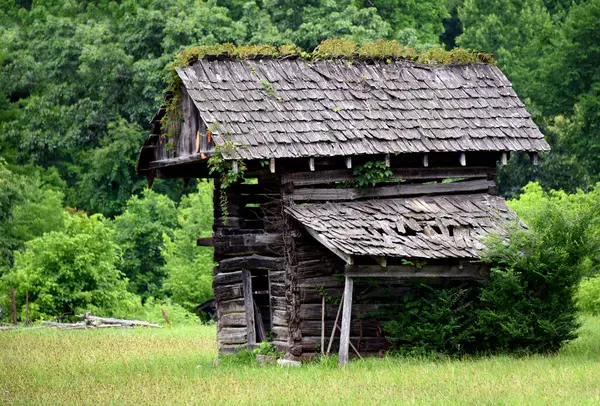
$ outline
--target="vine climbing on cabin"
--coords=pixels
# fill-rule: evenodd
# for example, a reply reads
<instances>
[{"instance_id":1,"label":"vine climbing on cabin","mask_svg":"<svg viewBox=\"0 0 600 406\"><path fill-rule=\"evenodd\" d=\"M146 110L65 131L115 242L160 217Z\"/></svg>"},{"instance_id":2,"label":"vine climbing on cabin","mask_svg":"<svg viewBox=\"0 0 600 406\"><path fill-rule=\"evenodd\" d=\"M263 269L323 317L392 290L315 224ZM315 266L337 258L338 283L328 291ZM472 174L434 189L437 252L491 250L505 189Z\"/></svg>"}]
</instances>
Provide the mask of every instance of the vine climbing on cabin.
<instances>
[{"instance_id":1,"label":"vine climbing on cabin","mask_svg":"<svg viewBox=\"0 0 600 406\"><path fill-rule=\"evenodd\" d=\"M228 208L228 204L227 189L232 185L243 180L246 169L246 164L242 161L226 160L222 153L229 153L240 147L229 140L221 145L216 146L208 161L209 173L219 174L220 185L219 196L219 205L223 222L227 224L229 215Z\"/></svg>"},{"instance_id":2,"label":"vine climbing on cabin","mask_svg":"<svg viewBox=\"0 0 600 406\"><path fill-rule=\"evenodd\" d=\"M361 165L355 166L353 173L355 177L354 184L358 187L363 187L374 186L379 183L390 181L393 173L384 161L369 161Z\"/></svg>"}]
</instances>

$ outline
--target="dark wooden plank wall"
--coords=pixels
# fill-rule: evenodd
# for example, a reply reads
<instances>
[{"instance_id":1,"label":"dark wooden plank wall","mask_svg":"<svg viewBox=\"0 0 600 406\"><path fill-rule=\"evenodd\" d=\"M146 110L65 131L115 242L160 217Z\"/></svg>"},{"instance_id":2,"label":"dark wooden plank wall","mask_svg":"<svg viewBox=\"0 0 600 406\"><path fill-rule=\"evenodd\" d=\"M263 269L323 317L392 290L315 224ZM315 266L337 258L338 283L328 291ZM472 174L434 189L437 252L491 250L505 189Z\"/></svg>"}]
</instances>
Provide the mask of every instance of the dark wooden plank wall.
<instances>
[{"instance_id":1,"label":"dark wooden plank wall","mask_svg":"<svg viewBox=\"0 0 600 406\"><path fill-rule=\"evenodd\" d=\"M281 231L282 217L281 200L277 177L269 173L268 168L261 173L257 173L260 183L238 185L228 188L228 217L226 222L222 215L219 200L220 183L215 180L215 187L213 240L215 260L220 264L214 268L214 277L213 286L216 300L218 324L217 337L219 353L226 354L245 347L257 337L256 326L250 325L255 321L254 316L260 317L267 332L272 332L274 342L283 349L287 349L287 325L282 323L283 317L275 317L274 312L285 311L285 293L283 288L281 264L282 264L283 236ZM255 305L261 315L255 315Z\"/></svg>"}]
</instances>

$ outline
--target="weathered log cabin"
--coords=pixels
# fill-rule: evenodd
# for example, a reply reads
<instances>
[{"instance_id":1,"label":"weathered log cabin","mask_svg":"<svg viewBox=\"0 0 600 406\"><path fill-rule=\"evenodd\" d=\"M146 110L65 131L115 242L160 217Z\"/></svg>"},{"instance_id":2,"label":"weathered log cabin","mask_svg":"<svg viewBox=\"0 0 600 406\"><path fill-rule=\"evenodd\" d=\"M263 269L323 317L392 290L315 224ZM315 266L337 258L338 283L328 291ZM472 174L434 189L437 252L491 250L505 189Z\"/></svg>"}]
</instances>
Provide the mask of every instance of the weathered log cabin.
<instances>
[{"instance_id":1,"label":"weathered log cabin","mask_svg":"<svg viewBox=\"0 0 600 406\"><path fill-rule=\"evenodd\" d=\"M504 221L515 218L501 197L496 196L496 163L505 164L512 152L526 151L536 165L539 153L550 148L502 72L491 63L424 64L398 58L363 60L338 59L307 61L297 57L232 58L213 54L176 69L181 84L174 112L162 107L153 119L153 130L141 149L137 170L151 181L156 178L215 178L214 237L197 240L199 245L214 245L214 285L218 322L217 338L219 353L225 354L267 339L283 350L296 356L308 357L333 344L340 354L340 362L347 362L349 345L361 353L377 353L389 348L377 311L386 296L374 294L380 289L397 296L408 290L407 281L427 279L442 282L486 277L486 266L476 261L483 246L480 237L489 232L501 232ZM378 288L360 286L361 277L382 282ZM183 117L178 123L166 125L168 114Z\"/></svg>"}]
</instances>

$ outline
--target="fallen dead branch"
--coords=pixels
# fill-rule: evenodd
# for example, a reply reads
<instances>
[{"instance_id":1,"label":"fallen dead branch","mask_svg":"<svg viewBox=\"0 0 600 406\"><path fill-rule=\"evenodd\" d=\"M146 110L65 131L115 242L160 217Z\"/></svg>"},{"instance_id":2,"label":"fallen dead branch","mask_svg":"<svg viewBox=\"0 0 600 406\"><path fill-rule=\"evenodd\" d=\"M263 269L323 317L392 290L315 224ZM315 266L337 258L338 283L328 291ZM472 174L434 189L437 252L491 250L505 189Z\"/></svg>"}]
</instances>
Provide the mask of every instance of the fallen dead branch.
<instances>
[{"instance_id":1,"label":"fallen dead branch","mask_svg":"<svg viewBox=\"0 0 600 406\"><path fill-rule=\"evenodd\" d=\"M112 318L108 318L93 316L89 313L76 316L83 319L83 321L74 323L64 323L45 321L42 322L43 326L51 328L68 329L85 329L108 328L130 328L135 327L158 328L163 328L160 325L143 321Z\"/></svg>"}]
</instances>

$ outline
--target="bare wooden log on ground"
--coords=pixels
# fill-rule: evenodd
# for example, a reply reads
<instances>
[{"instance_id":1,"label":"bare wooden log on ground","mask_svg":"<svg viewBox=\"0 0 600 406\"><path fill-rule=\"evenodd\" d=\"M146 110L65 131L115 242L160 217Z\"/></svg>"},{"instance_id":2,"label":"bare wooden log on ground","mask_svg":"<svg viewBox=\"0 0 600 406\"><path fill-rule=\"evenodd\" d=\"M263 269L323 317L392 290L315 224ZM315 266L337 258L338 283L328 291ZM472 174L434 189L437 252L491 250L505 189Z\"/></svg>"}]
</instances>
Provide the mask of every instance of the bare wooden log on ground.
<instances>
[{"instance_id":1,"label":"bare wooden log on ground","mask_svg":"<svg viewBox=\"0 0 600 406\"><path fill-rule=\"evenodd\" d=\"M163 328L160 325L144 321L136 320L131 320L112 318L106 318L102 317L94 316L88 313L81 315L76 316L82 318L88 325L92 325L96 324L99 325L104 324L124 326L133 327L142 327Z\"/></svg>"},{"instance_id":2,"label":"bare wooden log on ground","mask_svg":"<svg viewBox=\"0 0 600 406\"><path fill-rule=\"evenodd\" d=\"M88 326L88 325L85 321L74 323L63 323L47 321L42 321L42 325L48 327L52 328L69 329L85 329L92 328L95 326Z\"/></svg>"}]
</instances>

